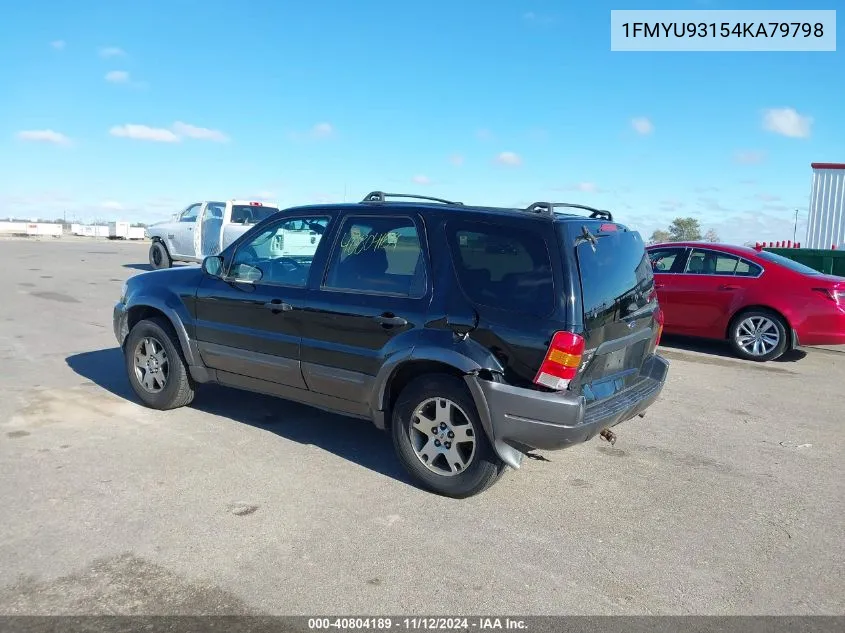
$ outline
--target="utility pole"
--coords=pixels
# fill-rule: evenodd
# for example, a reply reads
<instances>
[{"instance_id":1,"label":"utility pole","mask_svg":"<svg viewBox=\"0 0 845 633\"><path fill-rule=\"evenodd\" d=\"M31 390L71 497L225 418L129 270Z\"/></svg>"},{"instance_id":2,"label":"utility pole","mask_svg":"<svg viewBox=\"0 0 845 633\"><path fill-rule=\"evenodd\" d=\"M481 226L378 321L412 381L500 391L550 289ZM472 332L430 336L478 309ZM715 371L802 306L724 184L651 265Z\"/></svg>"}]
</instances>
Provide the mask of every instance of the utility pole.
<instances>
[{"instance_id":1,"label":"utility pole","mask_svg":"<svg viewBox=\"0 0 845 633\"><path fill-rule=\"evenodd\" d=\"M794 230L793 239L793 245L796 241L797 237L797 225L799 209L796 209L795 212Z\"/></svg>"}]
</instances>

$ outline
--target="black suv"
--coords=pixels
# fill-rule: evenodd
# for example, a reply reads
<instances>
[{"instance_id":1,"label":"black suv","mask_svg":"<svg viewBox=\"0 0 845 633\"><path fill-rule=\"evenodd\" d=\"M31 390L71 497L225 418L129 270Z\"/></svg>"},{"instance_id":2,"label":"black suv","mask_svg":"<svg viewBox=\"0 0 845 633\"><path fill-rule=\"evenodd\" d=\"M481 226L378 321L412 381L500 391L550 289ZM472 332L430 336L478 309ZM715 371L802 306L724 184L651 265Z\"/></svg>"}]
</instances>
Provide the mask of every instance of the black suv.
<instances>
[{"instance_id":1,"label":"black suv","mask_svg":"<svg viewBox=\"0 0 845 633\"><path fill-rule=\"evenodd\" d=\"M643 412L660 396L669 365L655 350L663 327L651 269L640 234L615 222L608 211L561 203L536 203L525 209L477 207L435 198L374 192L359 203L302 206L283 210L257 225L204 264L142 273L128 280L114 311L114 332L124 352L131 386L145 405L170 410L192 402L196 383L216 383L280 397L368 420L390 433L399 459L419 484L440 494L464 498L488 488L508 466L516 468L531 449L556 450L584 442ZM299 250L286 250L285 244L299 243ZM305 229L312 238L297 240Z\"/></svg>"}]
</instances>

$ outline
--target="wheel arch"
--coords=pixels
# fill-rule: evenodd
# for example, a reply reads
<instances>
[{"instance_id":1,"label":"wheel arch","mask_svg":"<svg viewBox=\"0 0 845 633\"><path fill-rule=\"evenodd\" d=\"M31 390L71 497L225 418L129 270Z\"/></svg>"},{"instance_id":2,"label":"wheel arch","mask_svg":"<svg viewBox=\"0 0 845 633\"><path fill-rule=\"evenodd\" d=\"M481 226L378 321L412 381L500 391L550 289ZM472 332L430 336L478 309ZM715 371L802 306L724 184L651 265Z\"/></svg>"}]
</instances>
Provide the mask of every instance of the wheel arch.
<instances>
[{"instance_id":1,"label":"wheel arch","mask_svg":"<svg viewBox=\"0 0 845 633\"><path fill-rule=\"evenodd\" d=\"M726 340L730 340L730 332L739 317L748 312L756 310L768 312L772 313L782 319L785 324L787 330L787 334L794 338L794 329L789 319L782 311L765 304L750 304L737 309L731 316L726 327L724 334Z\"/></svg>"},{"instance_id":2,"label":"wheel arch","mask_svg":"<svg viewBox=\"0 0 845 633\"><path fill-rule=\"evenodd\" d=\"M145 298L140 301L131 305L127 308L127 332L131 331L134 326L142 320L157 317L165 319L170 325L176 334L182 352L186 362L189 366L197 364L197 355L184 323L175 310L154 298Z\"/></svg>"}]
</instances>

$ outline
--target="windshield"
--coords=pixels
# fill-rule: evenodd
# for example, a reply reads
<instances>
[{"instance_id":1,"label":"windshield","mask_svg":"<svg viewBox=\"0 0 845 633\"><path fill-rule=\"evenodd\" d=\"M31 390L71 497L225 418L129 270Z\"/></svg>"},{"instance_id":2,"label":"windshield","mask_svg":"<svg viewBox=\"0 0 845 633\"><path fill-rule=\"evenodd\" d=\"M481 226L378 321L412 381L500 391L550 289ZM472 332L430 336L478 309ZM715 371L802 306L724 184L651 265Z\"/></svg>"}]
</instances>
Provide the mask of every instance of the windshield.
<instances>
[{"instance_id":1,"label":"windshield","mask_svg":"<svg viewBox=\"0 0 845 633\"><path fill-rule=\"evenodd\" d=\"M756 254L757 256L763 259L779 264L796 272L809 275L820 275L821 273L807 266L777 254L766 251L761 251Z\"/></svg>"},{"instance_id":2,"label":"windshield","mask_svg":"<svg viewBox=\"0 0 845 633\"><path fill-rule=\"evenodd\" d=\"M233 205L232 209L231 222L241 224L257 224L278 212L278 208L269 206L243 205Z\"/></svg>"}]
</instances>

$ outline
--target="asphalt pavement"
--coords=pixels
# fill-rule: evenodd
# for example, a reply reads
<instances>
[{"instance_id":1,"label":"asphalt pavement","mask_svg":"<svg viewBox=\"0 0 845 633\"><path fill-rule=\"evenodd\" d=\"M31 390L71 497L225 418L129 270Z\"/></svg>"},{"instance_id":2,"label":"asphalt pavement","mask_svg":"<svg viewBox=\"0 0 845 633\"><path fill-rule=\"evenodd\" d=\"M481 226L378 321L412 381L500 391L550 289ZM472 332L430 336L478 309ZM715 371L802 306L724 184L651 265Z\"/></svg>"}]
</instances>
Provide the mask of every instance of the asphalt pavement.
<instances>
[{"instance_id":1,"label":"asphalt pavement","mask_svg":"<svg viewBox=\"0 0 845 633\"><path fill-rule=\"evenodd\" d=\"M777 362L758 364L734 359L723 346L668 340L662 351L672 362L665 394L646 417L619 426L614 447L600 440L527 462L481 496L461 501L441 498L411 486L394 456L389 439L366 422L330 415L281 400L215 387L203 387L191 407L166 413L144 409L132 396L112 331L111 308L125 279L146 269L147 245L94 239L0 240L0 419L0 613L5 614L633 614L843 614L845 599L845 463L843 459L845 355L841 350L806 350Z\"/></svg>"}]
</instances>

